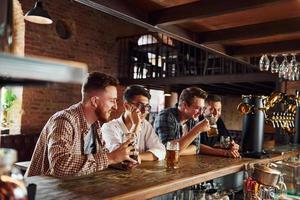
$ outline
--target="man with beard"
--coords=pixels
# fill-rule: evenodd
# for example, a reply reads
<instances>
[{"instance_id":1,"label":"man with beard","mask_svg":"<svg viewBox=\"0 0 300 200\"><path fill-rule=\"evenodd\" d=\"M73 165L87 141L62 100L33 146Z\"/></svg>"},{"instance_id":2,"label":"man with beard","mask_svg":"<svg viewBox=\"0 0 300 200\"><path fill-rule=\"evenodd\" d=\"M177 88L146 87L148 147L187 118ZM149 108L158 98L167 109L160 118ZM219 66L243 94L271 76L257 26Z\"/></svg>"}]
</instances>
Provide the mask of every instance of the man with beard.
<instances>
[{"instance_id":1,"label":"man with beard","mask_svg":"<svg viewBox=\"0 0 300 200\"><path fill-rule=\"evenodd\" d=\"M149 113L151 108L149 102L151 95L147 89L140 85L131 85L125 89L123 97L123 105L126 111L118 118L106 123L102 127L103 137L106 143L106 147L111 151L117 148L122 144L123 140L123 134L129 133L136 137L136 147L139 154L139 158L143 161L147 161L160 160L164 159L165 155L165 147L160 141L151 124L145 119Z\"/></svg>"},{"instance_id":2,"label":"man with beard","mask_svg":"<svg viewBox=\"0 0 300 200\"><path fill-rule=\"evenodd\" d=\"M236 144L232 139L228 147L228 149L214 148L215 144L219 142L221 136L228 137L230 137L230 134L226 128L224 123L222 119L220 118L222 109L221 97L217 95L208 95L208 96L205 101L205 110L203 114L199 116L199 121L203 120L205 116L210 115L214 116L216 123L218 132L218 136L208 136L207 132L202 134L201 134L200 138L201 142L201 149L200 153L219 156L238 158L240 157L240 155L238 151L239 150L239 146L240 145ZM194 126L191 124L193 124L197 123L197 119L195 122L193 119L189 121L190 127Z\"/></svg>"},{"instance_id":3,"label":"man with beard","mask_svg":"<svg viewBox=\"0 0 300 200\"><path fill-rule=\"evenodd\" d=\"M101 127L100 123L107 122L112 111L117 109L117 91L116 87L118 82L115 78L99 72L94 72L89 74L82 86L82 101L64 110L55 113L48 121L41 133L33 154L30 165L26 173L27 176L44 175L50 175L59 177L70 176L78 176L88 174L105 169L109 165L118 163L126 160L136 164L137 162L129 157L132 148L129 144L133 142L130 140L119 146L116 150L109 153L105 147L105 143L102 138Z\"/></svg>"}]
</instances>

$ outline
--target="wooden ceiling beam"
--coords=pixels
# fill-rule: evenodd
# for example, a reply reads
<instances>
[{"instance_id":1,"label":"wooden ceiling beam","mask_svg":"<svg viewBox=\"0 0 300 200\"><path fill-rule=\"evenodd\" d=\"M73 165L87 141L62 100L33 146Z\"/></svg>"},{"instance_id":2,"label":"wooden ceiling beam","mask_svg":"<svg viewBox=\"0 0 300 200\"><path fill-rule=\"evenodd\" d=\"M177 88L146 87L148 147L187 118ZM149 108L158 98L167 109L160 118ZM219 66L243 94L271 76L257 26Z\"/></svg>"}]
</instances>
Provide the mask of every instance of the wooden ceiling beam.
<instances>
[{"instance_id":1,"label":"wooden ceiling beam","mask_svg":"<svg viewBox=\"0 0 300 200\"><path fill-rule=\"evenodd\" d=\"M300 17L292 18L288 19L269 22L265 23L255 24L238 27L220 30L199 33L198 37L200 43L214 43L218 42L231 41L249 39L257 38L261 37L272 36L282 34L287 34L296 32L300 32L300 26L297 25L300 24Z\"/></svg>"},{"instance_id":2,"label":"wooden ceiling beam","mask_svg":"<svg viewBox=\"0 0 300 200\"><path fill-rule=\"evenodd\" d=\"M206 18L236 12L266 6L268 6L272 4L286 2L293 0L263 0L265 1L257 0L246 1L244 0L225 1L215 0L200 0L202 1L197 1L190 3L185 4L171 7L163 9L153 12L149 14L149 22L155 25L167 25L176 24L189 21L195 19Z\"/></svg>"},{"instance_id":3,"label":"wooden ceiling beam","mask_svg":"<svg viewBox=\"0 0 300 200\"><path fill-rule=\"evenodd\" d=\"M227 46L226 49L226 53L233 56L247 56L254 55L269 54L273 53L275 54L289 52L296 52L294 53L300 52L300 39L298 40L291 40L279 42L269 43L258 44L254 45L242 46Z\"/></svg>"}]
</instances>

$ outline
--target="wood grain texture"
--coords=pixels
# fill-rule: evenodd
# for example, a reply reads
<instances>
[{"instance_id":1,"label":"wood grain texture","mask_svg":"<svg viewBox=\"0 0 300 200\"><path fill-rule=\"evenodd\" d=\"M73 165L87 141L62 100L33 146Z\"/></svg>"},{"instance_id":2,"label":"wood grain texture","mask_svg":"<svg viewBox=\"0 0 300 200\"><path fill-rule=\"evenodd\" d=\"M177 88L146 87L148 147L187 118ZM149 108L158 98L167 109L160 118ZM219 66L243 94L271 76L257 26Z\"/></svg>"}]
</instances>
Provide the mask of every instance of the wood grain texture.
<instances>
[{"instance_id":1,"label":"wood grain texture","mask_svg":"<svg viewBox=\"0 0 300 200\"><path fill-rule=\"evenodd\" d=\"M166 170L163 161L159 162L145 162L139 167L135 169L127 171L112 169L108 169L88 176L59 179L51 177L41 177L43 176L30 177L26 179L27 184L33 183L37 184L37 192L36 199L41 199L45 200L52 199L62 199L66 200L71 199L147 199L180 189L205 181L244 170L245 166L250 163L264 163L283 159L300 153L300 148L292 152L288 152L283 155L279 154L275 154L266 159L252 159L248 158L234 159L200 155L201 156L184 156L180 157L180 169Z\"/></svg>"}]
</instances>

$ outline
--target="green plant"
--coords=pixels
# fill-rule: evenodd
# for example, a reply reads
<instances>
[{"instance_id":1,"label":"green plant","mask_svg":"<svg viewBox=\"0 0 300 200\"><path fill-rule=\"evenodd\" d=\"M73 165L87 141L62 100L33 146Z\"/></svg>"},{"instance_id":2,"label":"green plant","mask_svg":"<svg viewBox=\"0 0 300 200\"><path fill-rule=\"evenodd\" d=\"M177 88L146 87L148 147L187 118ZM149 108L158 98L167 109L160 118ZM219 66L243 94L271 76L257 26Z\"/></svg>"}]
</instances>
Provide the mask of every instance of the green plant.
<instances>
[{"instance_id":1,"label":"green plant","mask_svg":"<svg viewBox=\"0 0 300 200\"><path fill-rule=\"evenodd\" d=\"M4 92L3 96L3 100L2 105L3 110L6 111L12 106L17 97L16 96L12 91L12 89L8 89Z\"/></svg>"}]
</instances>

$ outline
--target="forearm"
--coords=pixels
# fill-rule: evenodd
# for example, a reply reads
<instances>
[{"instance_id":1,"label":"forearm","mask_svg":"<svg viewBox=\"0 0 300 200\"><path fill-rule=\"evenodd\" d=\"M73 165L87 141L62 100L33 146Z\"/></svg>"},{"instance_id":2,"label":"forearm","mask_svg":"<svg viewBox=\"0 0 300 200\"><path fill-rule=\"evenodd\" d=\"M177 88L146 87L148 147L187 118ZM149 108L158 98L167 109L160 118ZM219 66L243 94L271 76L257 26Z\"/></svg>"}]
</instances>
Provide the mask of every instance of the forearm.
<instances>
[{"instance_id":1,"label":"forearm","mask_svg":"<svg viewBox=\"0 0 300 200\"><path fill-rule=\"evenodd\" d=\"M74 155L66 154L62 155L62 154L58 155L58 152L55 156L55 154L49 155L52 168L51 173L52 175L60 177L69 176L77 176L89 174L97 171L102 170L108 167L108 158L106 154L107 153L101 153L85 155L80 155L72 154Z\"/></svg>"},{"instance_id":2,"label":"forearm","mask_svg":"<svg viewBox=\"0 0 300 200\"><path fill-rule=\"evenodd\" d=\"M144 153L140 153L139 155L142 161L154 161L159 159L151 152L142 152Z\"/></svg>"},{"instance_id":3,"label":"forearm","mask_svg":"<svg viewBox=\"0 0 300 200\"><path fill-rule=\"evenodd\" d=\"M195 145L192 144L190 145L186 148L180 151L180 155L193 155L197 154L197 149Z\"/></svg>"},{"instance_id":4,"label":"forearm","mask_svg":"<svg viewBox=\"0 0 300 200\"><path fill-rule=\"evenodd\" d=\"M191 128L191 131L178 140L180 146L180 150L183 150L187 148L200 133L198 129L195 126L192 130Z\"/></svg>"},{"instance_id":5,"label":"forearm","mask_svg":"<svg viewBox=\"0 0 300 200\"><path fill-rule=\"evenodd\" d=\"M227 154L226 150L217 148L214 148L207 145L201 144L200 147L200 153L203 154L214 155L218 156L222 156L226 157L227 155Z\"/></svg>"}]
</instances>

